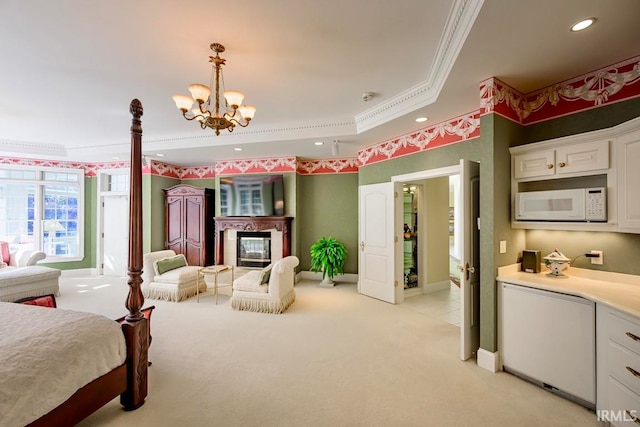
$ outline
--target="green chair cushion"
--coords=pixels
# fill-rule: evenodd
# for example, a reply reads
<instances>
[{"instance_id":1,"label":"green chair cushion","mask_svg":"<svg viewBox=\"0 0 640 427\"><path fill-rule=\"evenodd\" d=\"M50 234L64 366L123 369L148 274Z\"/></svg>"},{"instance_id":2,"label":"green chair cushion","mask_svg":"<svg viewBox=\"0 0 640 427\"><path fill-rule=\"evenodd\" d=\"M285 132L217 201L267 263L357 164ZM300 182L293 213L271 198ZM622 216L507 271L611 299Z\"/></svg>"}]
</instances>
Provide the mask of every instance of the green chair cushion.
<instances>
[{"instance_id":1,"label":"green chair cushion","mask_svg":"<svg viewBox=\"0 0 640 427\"><path fill-rule=\"evenodd\" d=\"M183 254L178 254L178 255L171 257L161 259L154 262L154 267L158 276L166 272L182 267L187 266L186 259Z\"/></svg>"}]
</instances>

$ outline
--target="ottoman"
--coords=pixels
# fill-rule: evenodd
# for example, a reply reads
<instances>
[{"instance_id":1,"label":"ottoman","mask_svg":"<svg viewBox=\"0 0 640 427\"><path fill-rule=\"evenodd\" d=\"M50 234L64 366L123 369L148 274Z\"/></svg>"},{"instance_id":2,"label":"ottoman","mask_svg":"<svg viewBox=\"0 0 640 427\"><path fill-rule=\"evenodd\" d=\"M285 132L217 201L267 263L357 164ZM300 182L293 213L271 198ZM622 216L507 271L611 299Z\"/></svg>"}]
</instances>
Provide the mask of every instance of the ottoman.
<instances>
[{"instance_id":1,"label":"ottoman","mask_svg":"<svg viewBox=\"0 0 640 427\"><path fill-rule=\"evenodd\" d=\"M9 266L0 269L0 301L9 302L13 302L19 299L50 294L59 295L59 278L61 274L60 270L48 267L40 266L35 266L15 267Z\"/></svg>"}]
</instances>

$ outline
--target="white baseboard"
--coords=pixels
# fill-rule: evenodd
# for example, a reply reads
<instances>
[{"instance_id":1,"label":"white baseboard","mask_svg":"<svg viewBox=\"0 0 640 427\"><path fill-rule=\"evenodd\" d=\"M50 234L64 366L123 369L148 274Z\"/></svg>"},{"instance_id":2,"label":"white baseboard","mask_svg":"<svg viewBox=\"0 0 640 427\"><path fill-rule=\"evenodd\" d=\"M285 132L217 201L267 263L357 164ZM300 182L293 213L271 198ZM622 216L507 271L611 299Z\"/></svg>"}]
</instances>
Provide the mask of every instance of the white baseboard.
<instances>
[{"instance_id":1,"label":"white baseboard","mask_svg":"<svg viewBox=\"0 0 640 427\"><path fill-rule=\"evenodd\" d=\"M431 283L432 284L427 284L422 291L422 293L426 294L433 293L438 291L445 290L450 288L451 282L448 280L444 280L446 281Z\"/></svg>"},{"instance_id":2,"label":"white baseboard","mask_svg":"<svg viewBox=\"0 0 640 427\"><path fill-rule=\"evenodd\" d=\"M83 268L83 269L61 270L61 275L65 277L81 277L94 276L98 276L98 269L96 268Z\"/></svg>"},{"instance_id":3,"label":"white baseboard","mask_svg":"<svg viewBox=\"0 0 640 427\"><path fill-rule=\"evenodd\" d=\"M483 349L479 348L477 352L477 365L493 373L497 372L501 370L499 354L496 352L493 353Z\"/></svg>"},{"instance_id":4,"label":"white baseboard","mask_svg":"<svg viewBox=\"0 0 640 427\"><path fill-rule=\"evenodd\" d=\"M422 295L423 293L422 289L418 287L414 287L414 288L405 289L404 292L404 297L407 298L419 295Z\"/></svg>"}]
</instances>

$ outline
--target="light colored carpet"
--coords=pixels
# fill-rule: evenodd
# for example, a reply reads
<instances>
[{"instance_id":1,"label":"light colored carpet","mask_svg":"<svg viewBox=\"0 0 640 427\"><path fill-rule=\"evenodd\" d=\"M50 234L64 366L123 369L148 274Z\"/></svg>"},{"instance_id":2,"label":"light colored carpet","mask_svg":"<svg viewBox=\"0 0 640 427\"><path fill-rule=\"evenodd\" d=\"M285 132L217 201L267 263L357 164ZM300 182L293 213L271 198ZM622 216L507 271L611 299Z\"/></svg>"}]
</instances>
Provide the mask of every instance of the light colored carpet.
<instances>
[{"instance_id":1,"label":"light colored carpet","mask_svg":"<svg viewBox=\"0 0 640 427\"><path fill-rule=\"evenodd\" d=\"M595 414L577 405L506 373L493 374L477 366L475 361L459 361L459 328L407 306L387 304L358 294L355 284L341 284L332 288L319 287L315 282L303 281L296 286L297 301L282 315L232 311L227 289L216 306L210 290L196 303L195 297L180 303L147 300L144 305L157 305L151 321L153 341L150 351L149 392L145 405L134 412L124 412L115 399L83 422L82 426L513 426L598 426ZM62 277L58 307L101 313L115 319L125 313L124 302L128 289L125 278L74 278Z\"/></svg>"}]
</instances>

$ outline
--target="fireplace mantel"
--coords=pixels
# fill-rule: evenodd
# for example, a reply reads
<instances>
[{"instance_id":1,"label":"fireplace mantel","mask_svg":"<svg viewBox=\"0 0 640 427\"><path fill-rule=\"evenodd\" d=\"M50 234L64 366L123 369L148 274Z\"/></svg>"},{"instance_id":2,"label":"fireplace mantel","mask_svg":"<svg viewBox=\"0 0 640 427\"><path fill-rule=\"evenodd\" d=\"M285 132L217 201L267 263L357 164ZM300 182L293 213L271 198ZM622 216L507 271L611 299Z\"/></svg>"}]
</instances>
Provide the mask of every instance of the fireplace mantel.
<instances>
[{"instance_id":1,"label":"fireplace mantel","mask_svg":"<svg viewBox=\"0 0 640 427\"><path fill-rule=\"evenodd\" d=\"M222 264L224 259L224 230L231 229L245 231L253 231L276 230L282 232L283 246L283 258L290 255L291 245L291 223L294 217L281 217L277 216L259 217L232 217L227 216L223 217L214 217L214 227L216 264Z\"/></svg>"}]
</instances>

